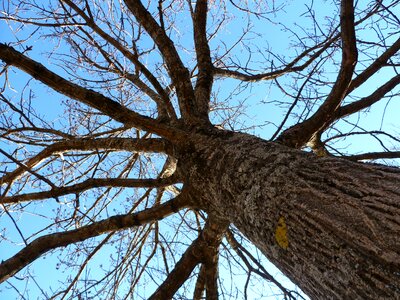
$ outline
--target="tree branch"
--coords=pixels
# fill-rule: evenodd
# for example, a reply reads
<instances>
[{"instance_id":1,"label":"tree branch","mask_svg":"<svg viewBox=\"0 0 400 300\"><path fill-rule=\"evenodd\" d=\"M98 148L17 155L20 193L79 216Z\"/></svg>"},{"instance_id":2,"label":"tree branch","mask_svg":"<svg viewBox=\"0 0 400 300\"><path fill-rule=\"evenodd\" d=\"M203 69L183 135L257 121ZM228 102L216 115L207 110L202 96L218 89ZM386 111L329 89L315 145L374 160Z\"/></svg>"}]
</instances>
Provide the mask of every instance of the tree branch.
<instances>
[{"instance_id":1,"label":"tree branch","mask_svg":"<svg viewBox=\"0 0 400 300\"><path fill-rule=\"evenodd\" d=\"M88 15L75 4L69 0L62 0L69 6L80 16L85 20L87 26L88 26L101 37L117 49L136 66L139 71L143 73L156 90L158 94L157 95L143 82L136 75L127 73L125 75L128 79L138 87L148 94L158 104L161 114L163 114L164 109L172 119L176 118L175 110L174 109L167 94L157 79L139 60L138 56L133 53L125 47L119 42L114 38L108 34L97 25L92 17ZM103 48L99 47L99 51Z\"/></svg>"},{"instance_id":2,"label":"tree branch","mask_svg":"<svg viewBox=\"0 0 400 300\"><path fill-rule=\"evenodd\" d=\"M148 188L165 187L179 182L175 176L169 176L171 177L152 179L138 179L116 178L91 178L79 183L73 185L53 188L48 191L37 192L33 193L21 194L0 198L0 203L3 204L17 203L34 200L41 200L51 198L56 198L69 194L79 193L93 188L110 187L144 188Z\"/></svg>"},{"instance_id":3,"label":"tree branch","mask_svg":"<svg viewBox=\"0 0 400 300\"><path fill-rule=\"evenodd\" d=\"M6 63L14 66L18 68L45 84L49 87L58 92L81 102L100 111L111 118L128 126L131 126L152 132L164 137L174 138L174 134L171 132L171 128L158 122L151 118L139 114L121 105L115 101L101 94L90 89L87 89L69 81L49 70L41 64L29 58L6 44L0 43L0 59Z\"/></svg>"},{"instance_id":4,"label":"tree branch","mask_svg":"<svg viewBox=\"0 0 400 300\"><path fill-rule=\"evenodd\" d=\"M198 72L196 85L195 88L195 96L197 108L202 115L208 115L210 98L213 79L213 68L211 59L210 48L209 48L206 30L208 7L207 9L208 0L197 0L195 10L193 16L193 20L194 40L197 59Z\"/></svg>"},{"instance_id":5,"label":"tree branch","mask_svg":"<svg viewBox=\"0 0 400 300\"><path fill-rule=\"evenodd\" d=\"M190 79L190 73L181 60L173 43L164 30L156 21L143 5L140 0L124 0L125 3L130 10L141 25L142 25L153 40L162 54L163 58L165 62L174 87L175 87L178 98L181 114L184 120L191 122L197 117L209 117L207 116L200 116L194 102L195 97L192 85Z\"/></svg>"},{"instance_id":6,"label":"tree branch","mask_svg":"<svg viewBox=\"0 0 400 300\"><path fill-rule=\"evenodd\" d=\"M219 255L218 257L219 251L218 253L219 244L212 246L208 247L206 254L205 265L204 263L205 269L205 277L206 283L205 281L206 298L209 300L218 300L218 261Z\"/></svg>"},{"instance_id":7,"label":"tree branch","mask_svg":"<svg viewBox=\"0 0 400 300\"><path fill-rule=\"evenodd\" d=\"M337 120L371 106L372 105L380 100L389 92L394 88L400 83L400 74L391 79L386 83L380 87L375 90L372 94L359 100L346 105L341 107L337 109L334 119Z\"/></svg>"},{"instance_id":8,"label":"tree branch","mask_svg":"<svg viewBox=\"0 0 400 300\"><path fill-rule=\"evenodd\" d=\"M174 199L155 207L133 214L117 215L74 230L50 234L38 238L31 242L14 256L4 261L0 265L0 283L14 275L20 270L50 250L83 241L89 238L95 237L108 232L125 229L149 223L166 217L174 213L187 206L188 200L182 193Z\"/></svg>"},{"instance_id":9,"label":"tree branch","mask_svg":"<svg viewBox=\"0 0 400 300\"><path fill-rule=\"evenodd\" d=\"M286 296L288 296L288 299L292 300L297 299L291 295L293 294L285 288L280 282L273 277L251 253L243 246L241 244L234 236L231 230L227 230L225 237L230 245L237 254L242 260L250 272L253 272L265 279L275 284L282 292ZM248 256L252 262L257 266L255 268L247 258Z\"/></svg>"},{"instance_id":10,"label":"tree branch","mask_svg":"<svg viewBox=\"0 0 400 300\"><path fill-rule=\"evenodd\" d=\"M318 132L322 128L331 121L336 110L340 105L347 93L352 77L357 60L357 49L355 32L353 0L341 0L341 7L340 19L341 29L342 55L341 66L335 83L331 91L324 102L310 118L289 128L280 135L277 140L285 145L296 148L300 148L310 140L314 134Z\"/></svg>"},{"instance_id":11,"label":"tree branch","mask_svg":"<svg viewBox=\"0 0 400 300\"><path fill-rule=\"evenodd\" d=\"M189 277L196 265L203 261L210 247L214 248L219 246L224 232L226 228L226 224L219 224L212 221L208 220L203 230L198 237L188 248L175 266L174 270L172 270L164 281L148 300L158 300L171 299L176 292Z\"/></svg>"},{"instance_id":12,"label":"tree branch","mask_svg":"<svg viewBox=\"0 0 400 300\"><path fill-rule=\"evenodd\" d=\"M25 162L24 167L19 167L13 171L7 173L0 178L0 184L9 183L16 179L26 171L26 168L32 168L41 163L45 159L53 155L63 153L67 151L83 151L107 149L107 151L119 150L135 152L147 152L168 153L171 151L166 141L162 139L149 138L145 139L123 138L111 137L109 138L105 138L91 139L87 138L67 140L50 145L36 155Z\"/></svg>"},{"instance_id":13,"label":"tree branch","mask_svg":"<svg viewBox=\"0 0 400 300\"><path fill-rule=\"evenodd\" d=\"M334 42L338 39L340 35L338 34L333 36L329 36L325 41L307 49L304 51L289 63L282 68L271 72L256 74L247 74L237 71L225 69L214 67L213 70L214 75L224 77L228 77L248 82L254 82L266 80L271 80L279 77L288 73L295 72L299 72L303 70L309 66L316 59ZM301 65L297 66L295 65L304 58L310 55L310 53L319 48L321 48L310 56L308 60Z\"/></svg>"},{"instance_id":14,"label":"tree branch","mask_svg":"<svg viewBox=\"0 0 400 300\"><path fill-rule=\"evenodd\" d=\"M389 152L373 152L360 154L347 156L342 156L342 158L344 158L355 161L366 160L388 159L393 159L400 158L400 151L391 151Z\"/></svg>"},{"instance_id":15,"label":"tree branch","mask_svg":"<svg viewBox=\"0 0 400 300\"><path fill-rule=\"evenodd\" d=\"M205 275L206 269L204 264L202 264L200 268L199 274L198 274L196 282L193 296L193 300L199 300L204 299L203 297L206 279L206 273Z\"/></svg>"},{"instance_id":16,"label":"tree branch","mask_svg":"<svg viewBox=\"0 0 400 300\"><path fill-rule=\"evenodd\" d=\"M357 88L362 84L367 81L367 80L384 66L386 65L388 60L396 54L400 49L400 38L398 39L397 39L395 43L391 46L368 67L356 77L352 80L349 87L347 92L348 94L350 93Z\"/></svg>"},{"instance_id":17,"label":"tree branch","mask_svg":"<svg viewBox=\"0 0 400 300\"><path fill-rule=\"evenodd\" d=\"M153 295L149 297L149 300L156 300L171 299L176 292L188 278L193 270L201 261L201 255L202 239L199 237L192 243L182 256L175 266L175 268L169 273L167 277L162 284L161 284Z\"/></svg>"}]
</instances>

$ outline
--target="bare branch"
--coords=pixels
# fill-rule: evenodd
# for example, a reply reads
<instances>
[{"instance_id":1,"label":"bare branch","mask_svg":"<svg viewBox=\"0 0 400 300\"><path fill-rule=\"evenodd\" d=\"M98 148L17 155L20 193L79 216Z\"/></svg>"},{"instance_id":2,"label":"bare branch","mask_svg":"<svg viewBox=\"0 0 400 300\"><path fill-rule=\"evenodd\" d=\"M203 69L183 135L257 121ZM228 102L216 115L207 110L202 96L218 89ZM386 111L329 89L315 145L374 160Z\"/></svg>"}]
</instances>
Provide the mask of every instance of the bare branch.
<instances>
[{"instance_id":1,"label":"bare branch","mask_svg":"<svg viewBox=\"0 0 400 300\"><path fill-rule=\"evenodd\" d=\"M316 133L328 123L346 95L349 87L357 60L357 49L355 32L353 0L341 0L341 13L340 17L342 49L342 56L341 65L338 76L332 89L324 102L310 118L301 123L299 123L283 132L278 138L278 141L286 145L297 148L300 148L311 139L312 135Z\"/></svg>"},{"instance_id":2,"label":"bare branch","mask_svg":"<svg viewBox=\"0 0 400 300\"><path fill-rule=\"evenodd\" d=\"M188 248L175 266L175 267L156 291L148 300L158 300L171 299L176 292L188 278L195 267L201 262L202 262L207 254L209 247L213 249L218 248L221 241L221 239L226 228L226 224L222 225L209 220L208 220L203 230L198 237Z\"/></svg>"},{"instance_id":3,"label":"bare branch","mask_svg":"<svg viewBox=\"0 0 400 300\"><path fill-rule=\"evenodd\" d=\"M274 140L276 137L278 135L285 124L290 115L297 104L305 87L309 81L312 77L317 68L317 66L311 70L304 81L301 85L298 91L296 96L293 101L281 123L278 126L278 127L275 132L271 137L270 140Z\"/></svg>"},{"instance_id":4,"label":"bare branch","mask_svg":"<svg viewBox=\"0 0 400 300\"><path fill-rule=\"evenodd\" d=\"M392 45L369 66L367 68L351 81L350 85L347 92L348 94L360 86L369 79L373 75L383 67L386 66L387 63L390 58L400 50L400 38L399 38Z\"/></svg>"},{"instance_id":5,"label":"bare branch","mask_svg":"<svg viewBox=\"0 0 400 300\"><path fill-rule=\"evenodd\" d=\"M179 56L171 39L169 38L164 30L156 21L143 5L140 0L125 0L126 5L136 18L142 25L151 37L162 54L167 66L173 85L176 90L183 119L190 123L196 119L196 116L199 119L208 120L208 115L200 114L194 102L195 97L193 88L190 79L190 74L188 70L184 65Z\"/></svg>"},{"instance_id":6,"label":"bare branch","mask_svg":"<svg viewBox=\"0 0 400 300\"><path fill-rule=\"evenodd\" d=\"M197 278L193 296L193 300L199 300L204 299L203 297L206 279L206 269L204 264L202 264Z\"/></svg>"},{"instance_id":7,"label":"bare branch","mask_svg":"<svg viewBox=\"0 0 400 300\"><path fill-rule=\"evenodd\" d=\"M198 0L195 9L193 16L193 22L194 38L198 69L197 82L196 81L195 92L196 102L197 108L202 115L208 114L211 91L213 80L212 62L208 42L206 30L207 20L207 9L208 0Z\"/></svg>"},{"instance_id":8,"label":"bare branch","mask_svg":"<svg viewBox=\"0 0 400 300\"><path fill-rule=\"evenodd\" d=\"M277 70L265 73L255 74L247 74L242 72L215 67L213 69L214 75L222 77L228 77L240 80L247 82L255 82L265 80L270 80L275 79L283 75L293 72L299 72L305 69L321 55L325 51L330 47L332 43L338 39L340 35L338 34L333 36L329 36L326 40L314 46L309 48L304 51L289 63L283 67ZM296 66L300 61L308 56L309 58L303 64ZM317 50L315 53L311 54L314 50ZM319 50L316 49L320 48Z\"/></svg>"},{"instance_id":9,"label":"bare branch","mask_svg":"<svg viewBox=\"0 0 400 300\"><path fill-rule=\"evenodd\" d=\"M42 133L46 133L51 134L54 138L54 136L58 136L62 138L69 139L74 139L75 137L76 136L61 131L53 128L41 128L34 126L36 127L29 127L9 128L4 128L0 127L0 131L1 130L5 132L0 135L2 137L12 134L24 132L29 132L29 131L37 133L39 132Z\"/></svg>"},{"instance_id":10,"label":"bare branch","mask_svg":"<svg viewBox=\"0 0 400 300\"><path fill-rule=\"evenodd\" d=\"M361 131L354 131L346 133L338 134L330 137L324 140L323 143L325 144L333 140L340 138L345 138L350 136L359 135L371 135L371 136L376 138L377 135L381 135L385 136L389 138L395 142L399 142L400 144L400 139L384 131L380 130L374 130L370 131L365 130Z\"/></svg>"},{"instance_id":11,"label":"bare branch","mask_svg":"<svg viewBox=\"0 0 400 300\"><path fill-rule=\"evenodd\" d=\"M127 229L162 219L178 211L187 205L187 198L182 194L175 198L159 206L147 209L138 213L121 215L114 216L101 221L95 222L89 225L73 230L46 235L38 238L31 242L14 256L4 261L0 265L0 282L3 282L15 274L20 270L50 250L86 240L86 239L98 236L105 233L118 230Z\"/></svg>"},{"instance_id":12,"label":"bare branch","mask_svg":"<svg viewBox=\"0 0 400 300\"><path fill-rule=\"evenodd\" d=\"M176 114L168 96L164 89L154 75L139 60L138 56L133 53L99 27L95 22L92 16L89 16L75 4L69 0L63 0L63 2L67 4L86 21L86 25L88 26L101 37L116 48L136 66L140 72L142 72L154 87L156 90L157 94L143 82L140 79L137 75L128 73L120 74L126 77L139 88L150 96L158 104L160 113L163 117L165 111L172 119L176 119ZM99 50L102 51L102 47L98 46Z\"/></svg>"},{"instance_id":13,"label":"bare branch","mask_svg":"<svg viewBox=\"0 0 400 300\"><path fill-rule=\"evenodd\" d=\"M273 283L282 291L285 296L288 296L288 299L296 299L292 295L292 293L285 288L282 284L273 277L251 253L242 245L237 240L231 230L227 230L226 235L225 235L228 242L236 253L242 259L249 271L257 274L263 278ZM251 263L247 258L248 256L252 262L257 266L253 267Z\"/></svg>"},{"instance_id":14,"label":"bare branch","mask_svg":"<svg viewBox=\"0 0 400 300\"><path fill-rule=\"evenodd\" d=\"M65 79L49 70L41 64L27 57L6 44L0 43L0 59L6 63L17 67L56 91L90 106L100 111L106 115L126 125L150 131L166 137L174 137L169 128L153 119L139 114L123 106L111 99L99 93L89 89L84 88Z\"/></svg>"},{"instance_id":15,"label":"bare branch","mask_svg":"<svg viewBox=\"0 0 400 300\"><path fill-rule=\"evenodd\" d=\"M354 155L346 156L341 156L344 158L355 161L368 160L388 159L393 159L400 158L400 151L392 151L388 152L372 152Z\"/></svg>"},{"instance_id":16,"label":"bare branch","mask_svg":"<svg viewBox=\"0 0 400 300\"><path fill-rule=\"evenodd\" d=\"M188 278L195 267L200 263L202 258L201 253L202 240L200 237L194 241L185 252L180 259L176 264L174 268L168 275L168 276L151 297L149 297L149 300L155 300L172 299L172 297L176 292Z\"/></svg>"},{"instance_id":17,"label":"bare branch","mask_svg":"<svg viewBox=\"0 0 400 300\"><path fill-rule=\"evenodd\" d=\"M344 117L369 107L380 100L389 92L397 86L400 82L400 75L397 75L391 79L386 83L380 87L375 90L372 94L363 98L359 100L338 108L335 114L335 120L340 119Z\"/></svg>"},{"instance_id":18,"label":"bare branch","mask_svg":"<svg viewBox=\"0 0 400 300\"><path fill-rule=\"evenodd\" d=\"M137 179L115 178L91 178L79 183L69 186L55 187L48 191L36 192L35 193L21 194L0 198L0 203L2 204L19 203L34 200L41 200L49 198L57 198L64 195L80 193L89 189L105 187L147 188L165 187L180 182L173 176L170 177L153 179Z\"/></svg>"},{"instance_id":19,"label":"bare branch","mask_svg":"<svg viewBox=\"0 0 400 300\"><path fill-rule=\"evenodd\" d=\"M51 156L69 151L82 151L106 149L108 151L116 151L120 150L124 151L141 152L157 152L166 153L170 152L167 142L161 139L154 139L152 138L144 139L120 138L114 137L104 138L92 139L88 138L67 140L50 145L33 157L28 160L24 163L25 168L20 167L4 175L0 179L0 183L9 183L16 179L26 171L26 168L33 168L42 162L42 161Z\"/></svg>"}]
</instances>

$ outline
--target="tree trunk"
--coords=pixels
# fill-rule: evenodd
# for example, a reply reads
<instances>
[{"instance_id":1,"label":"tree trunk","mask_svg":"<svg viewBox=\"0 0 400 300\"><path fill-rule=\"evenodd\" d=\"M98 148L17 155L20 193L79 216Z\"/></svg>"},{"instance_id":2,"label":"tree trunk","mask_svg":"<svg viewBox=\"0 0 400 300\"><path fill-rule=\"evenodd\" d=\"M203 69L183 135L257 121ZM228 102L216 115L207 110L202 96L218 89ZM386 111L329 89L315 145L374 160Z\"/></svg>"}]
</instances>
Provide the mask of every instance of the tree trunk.
<instances>
[{"instance_id":1,"label":"tree trunk","mask_svg":"<svg viewBox=\"0 0 400 300\"><path fill-rule=\"evenodd\" d=\"M230 221L265 254L269 259L307 294L313 299L399 299L400 290L400 173L398 169L379 165L358 163L336 158L323 158L244 134L216 131L192 134L177 153L179 170L186 178L189 190L199 207L214 217Z\"/></svg>"}]
</instances>

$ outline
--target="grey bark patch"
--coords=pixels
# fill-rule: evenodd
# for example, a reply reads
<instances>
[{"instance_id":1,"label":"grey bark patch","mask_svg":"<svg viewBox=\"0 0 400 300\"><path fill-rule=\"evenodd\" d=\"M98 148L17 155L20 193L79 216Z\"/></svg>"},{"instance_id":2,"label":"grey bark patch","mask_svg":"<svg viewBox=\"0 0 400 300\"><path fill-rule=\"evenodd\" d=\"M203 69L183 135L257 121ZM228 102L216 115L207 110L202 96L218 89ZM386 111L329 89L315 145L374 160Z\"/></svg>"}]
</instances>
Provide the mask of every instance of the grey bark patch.
<instances>
[{"instance_id":1,"label":"grey bark patch","mask_svg":"<svg viewBox=\"0 0 400 300\"><path fill-rule=\"evenodd\" d=\"M228 137L222 133L211 135L193 135L192 151L178 158L182 168L187 175L189 188L199 207L222 220L227 220L232 223L245 235L279 268L311 297L323 299L335 298L350 299L375 299L377 295L382 298L395 299L400 287L400 219L400 192L399 188L400 172L389 167L356 163L336 158L322 158L243 134L231 133ZM275 240L276 227L280 217L284 217L289 244L284 250Z\"/></svg>"}]
</instances>

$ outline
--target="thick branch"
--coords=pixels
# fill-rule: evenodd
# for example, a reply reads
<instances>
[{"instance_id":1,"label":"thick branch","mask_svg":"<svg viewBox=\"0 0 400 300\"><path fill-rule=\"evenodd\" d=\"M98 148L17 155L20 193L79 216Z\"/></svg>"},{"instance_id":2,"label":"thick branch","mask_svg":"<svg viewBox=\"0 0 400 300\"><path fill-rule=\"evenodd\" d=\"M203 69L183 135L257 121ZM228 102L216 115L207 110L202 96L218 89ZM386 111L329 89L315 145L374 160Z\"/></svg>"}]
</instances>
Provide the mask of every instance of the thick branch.
<instances>
[{"instance_id":1,"label":"thick branch","mask_svg":"<svg viewBox=\"0 0 400 300\"><path fill-rule=\"evenodd\" d=\"M8 183L14 180L26 171L26 168L32 168L34 167L50 156L68 151L83 151L107 149L108 151L118 150L136 152L156 152L167 153L170 151L166 141L162 139L155 139L151 138L147 139L120 138L114 137L109 138L87 139L88 138L78 139L73 139L60 142L50 145L39 153L24 163L25 168L20 167L13 171L6 174L0 178L0 183Z\"/></svg>"},{"instance_id":2,"label":"thick branch","mask_svg":"<svg viewBox=\"0 0 400 300\"><path fill-rule=\"evenodd\" d=\"M46 68L41 64L27 57L13 48L4 44L0 43L0 59L6 63L15 66L56 91L81 102L100 111L113 119L126 125L135 127L159 134L160 136L169 137L174 136L168 127L159 123L153 119L139 114L121 105L115 101L93 90L84 88L67 80Z\"/></svg>"},{"instance_id":3,"label":"thick branch","mask_svg":"<svg viewBox=\"0 0 400 300\"><path fill-rule=\"evenodd\" d=\"M206 269L204 264L202 264L200 268L200 269L196 282L193 296L193 300L199 300L204 299L203 297L206 279L205 274Z\"/></svg>"},{"instance_id":4,"label":"thick branch","mask_svg":"<svg viewBox=\"0 0 400 300\"><path fill-rule=\"evenodd\" d=\"M386 65L388 60L400 50L400 38L391 46L380 56L369 66L355 78L352 80L348 89L348 93L352 92L354 90L369 79L369 78Z\"/></svg>"},{"instance_id":5,"label":"thick branch","mask_svg":"<svg viewBox=\"0 0 400 300\"><path fill-rule=\"evenodd\" d=\"M117 215L101 221L73 230L46 235L38 238L30 243L23 249L15 255L0 264L0 282L3 282L15 274L20 270L38 258L43 254L53 249L64 246L83 241L89 238L95 237L108 232L125 229L149 223L166 217L178 211L187 205L187 199L181 194L176 198L165 203L159 206L155 207L133 214Z\"/></svg>"},{"instance_id":6,"label":"thick branch","mask_svg":"<svg viewBox=\"0 0 400 300\"><path fill-rule=\"evenodd\" d=\"M205 281L206 298L209 300L218 300L218 260L219 256L218 248L219 244L216 246L208 247L206 254L205 265L204 263L205 269L205 274L206 282Z\"/></svg>"},{"instance_id":7,"label":"thick branch","mask_svg":"<svg viewBox=\"0 0 400 300\"><path fill-rule=\"evenodd\" d=\"M226 225L218 224L208 220L203 230L197 239L190 245L176 265L174 269L167 277L152 296L148 300L158 300L171 299L176 292L188 278L196 266L205 259L209 247L214 248L219 246L221 239L226 228Z\"/></svg>"},{"instance_id":8,"label":"thick branch","mask_svg":"<svg viewBox=\"0 0 400 300\"><path fill-rule=\"evenodd\" d=\"M202 240L200 236L192 243L182 256L172 271L151 297L149 297L149 300L156 300L171 299L176 292L183 284L188 278L197 264L201 263L201 250Z\"/></svg>"},{"instance_id":9,"label":"thick branch","mask_svg":"<svg viewBox=\"0 0 400 300\"><path fill-rule=\"evenodd\" d=\"M373 152L360 154L342 157L348 159L355 161L366 160L388 159L393 159L400 158L400 151L392 151L388 152Z\"/></svg>"},{"instance_id":10,"label":"thick branch","mask_svg":"<svg viewBox=\"0 0 400 300\"><path fill-rule=\"evenodd\" d=\"M353 0L343 0L341 3L341 12L340 17L342 48L342 58L341 65L338 76L334 85L326 100L310 118L290 128L281 134L277 141L291 147L300 148L311 139L311 137L327 124L330 122L336 110L340 105L347 93L352 77L357 59L357 51L355 31L354 14Z\"/></svg>"},{"instance_id":11,"label":"thick branch","mask_svg":"<svg viewBox=\"0 0 400 300\"><path fill-rule=\"evenodd\" d=\"M374 92L370 95L359 100L339 108L338 109L335 114L335 120L342 118L346 116L362 110L369 107L380 100L389 92L394 88L400 83L400 75L397 75L391 79L386 83L380 87Z\"/></svg>"},{"instance_id":12,"label":"thick branch","mask_svg":"<svg viewBox=\"0 0 400 300\"><path fill-rule=\"evenodd\" d=\"M51 198L56 198L69 194L79 193L91 189L105 187L116 187L139 188L165 187L178 182L174 175L166 178L148 179L137 179L115 178L91 178L82 182L73 185L54 188L48 191L39 192L23 194L1 198L0 199L1 204L17 203L34 200L41 200Z\"/></svg>"},{"instance_id":13,"label":"thick branch","mask_svg":"<svg viewBox=\"0 0 400 300\"><path fill-rule=\"evenodd\" d=\"M197 108L202 115L207 115L209 110L209 104L213 79L212 63L211 59L210 50L208 43L206 31L207 15L207 0L198 0L196 4L193 21L194 39L197 59L198 71L197 80L195 88L195 96Z\"/></svg>"},{"instance_id":14,"label":"thick branch","mask_svg":"<svg viewBox=\"0 0 400 300\"><path fill-rule=\"evenodd\" d=\"M126 5L138 21L145 29L153 40L162 54L163 57L167 66L168 71L177 94L180 106L182 117L188 121L194 118L198 113L194 101L195 98L193 88L191 84L189 71L184 65L179 56L171 39L167 35L164 30L155 20L139 0L125 0Z\"/></svg>"},{"instance_id":15,"label":"thick branch","mask_svg":"<svg viewBox=\"0 0 400 300\"><path fill-rule=\"evenodd\" d=\"M177 117L174 109L167 94L157 79L139 60L138 56L125 47L117 40L108 34L97 25L92 17L88 15L70 0L63 0L63 2L67 4L80 16L85 20L87 26L88 26L102 38L117 49L136 66L139 71L143 73L156 90L158 94L154 93L145 83L141 81L139 77L133 74L125 74L126 77L139 88L151 97L158 105L159 110L161 115L165 110L173 120ZM99 51L102 51L102 46L98 47Z\"/></svg>"}]
</instances>

